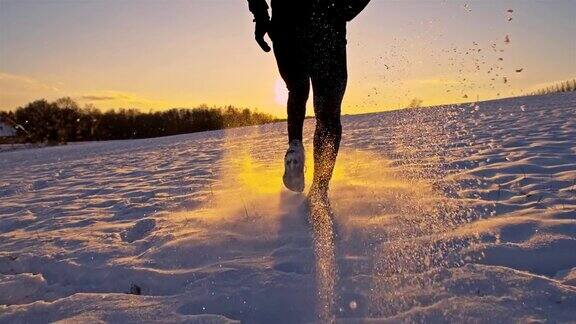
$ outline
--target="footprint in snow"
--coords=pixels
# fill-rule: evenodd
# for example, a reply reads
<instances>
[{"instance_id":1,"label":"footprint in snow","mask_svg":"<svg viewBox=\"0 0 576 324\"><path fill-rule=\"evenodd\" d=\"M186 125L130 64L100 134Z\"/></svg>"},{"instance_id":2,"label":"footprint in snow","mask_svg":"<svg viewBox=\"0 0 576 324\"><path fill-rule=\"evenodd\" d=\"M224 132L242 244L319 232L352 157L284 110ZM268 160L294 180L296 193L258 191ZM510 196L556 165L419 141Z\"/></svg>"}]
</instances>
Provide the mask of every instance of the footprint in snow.
<instances>
[{"instance_id":1,"label":"footprint in snow","mask_svg":"<svg viewBox=\"0 0 576 324\"><path fill-rule=\"evenodd\" d=\"M135 223L132 227L121 234L122 240L129 243L139 240L143 238L151 232L154 228L156 223L154 219L149 218L147 219L143 219Z\"/></svg>"}]
</instances>

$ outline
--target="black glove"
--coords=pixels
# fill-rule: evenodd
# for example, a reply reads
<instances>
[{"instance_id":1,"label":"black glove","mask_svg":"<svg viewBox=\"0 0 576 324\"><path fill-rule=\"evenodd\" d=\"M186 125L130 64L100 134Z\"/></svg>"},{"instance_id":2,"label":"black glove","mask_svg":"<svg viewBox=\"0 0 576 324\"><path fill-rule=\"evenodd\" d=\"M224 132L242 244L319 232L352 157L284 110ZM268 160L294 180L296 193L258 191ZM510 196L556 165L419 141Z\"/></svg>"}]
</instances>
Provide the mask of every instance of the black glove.
<instances>
[{"instance_id":1,"label":"black glove","mask_svg":"<svg viewBox=\"0 0 576 324\"><path fill-rule=\"evenodd\" d=\"M267 42L265 41L264 37L269 31L270 25L270 21L266 19L267 20L255 20L256 24L255 25L255 39L258 44L262 49L262 50L266 52L270 52L271 49Z\"/></svg>"}]
</instances>

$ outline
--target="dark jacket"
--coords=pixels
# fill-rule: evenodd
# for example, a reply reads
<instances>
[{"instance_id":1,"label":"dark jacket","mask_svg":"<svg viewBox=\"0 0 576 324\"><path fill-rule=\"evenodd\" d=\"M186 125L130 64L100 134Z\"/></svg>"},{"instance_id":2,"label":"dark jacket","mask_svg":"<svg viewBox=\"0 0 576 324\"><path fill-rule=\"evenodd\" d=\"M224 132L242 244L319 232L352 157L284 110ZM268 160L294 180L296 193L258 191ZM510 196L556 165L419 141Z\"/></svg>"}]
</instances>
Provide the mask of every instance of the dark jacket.
<instances>
[{"instance_id":1,"label":"dark jacket","mask_svg":"<svg viewBox=\"0 0 576 324\"><path fill-rule=\"evenodd\" d=\"M366 6L370 0L270 0L272 11L272 23L279 26L288 27L292 25L296 26L309 23L310 21L317 20L328 23L333 22L343 22L350 21L358 15ZM253 14L256 21L269 20L268 7L266 0L248 0L250 10Z\"/></svg>"}]
</instances>

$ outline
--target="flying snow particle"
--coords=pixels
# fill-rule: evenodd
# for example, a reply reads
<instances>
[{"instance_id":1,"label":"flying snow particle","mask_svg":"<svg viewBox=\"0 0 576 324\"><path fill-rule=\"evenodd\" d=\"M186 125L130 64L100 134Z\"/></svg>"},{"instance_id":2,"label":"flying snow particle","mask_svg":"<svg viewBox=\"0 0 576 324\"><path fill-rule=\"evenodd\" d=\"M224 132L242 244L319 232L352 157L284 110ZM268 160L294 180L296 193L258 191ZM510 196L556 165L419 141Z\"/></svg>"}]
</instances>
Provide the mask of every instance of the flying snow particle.
<instances>
[{"instance_id":1,"label":"flying snow particle","mask_svg":"<svg viewBox=\"0 0 576 324\"><path fill-rule=\"evenodd\" d=\"M513 20L512 13L515 11L511 9L508 9L506 13L507 17L507 21L509 21L509 22Z\"/></svg>"},{"instance_id":2,"label":"flying snow particle","mask_svg":"<svg viewBox=\"0 0 576 324\"><path fill-rule=\"evenodd\" d=\"M354 300L350 302L349 305L350 309L355 310L357 309L357 302Z\"/></svg>"}]
</instances>

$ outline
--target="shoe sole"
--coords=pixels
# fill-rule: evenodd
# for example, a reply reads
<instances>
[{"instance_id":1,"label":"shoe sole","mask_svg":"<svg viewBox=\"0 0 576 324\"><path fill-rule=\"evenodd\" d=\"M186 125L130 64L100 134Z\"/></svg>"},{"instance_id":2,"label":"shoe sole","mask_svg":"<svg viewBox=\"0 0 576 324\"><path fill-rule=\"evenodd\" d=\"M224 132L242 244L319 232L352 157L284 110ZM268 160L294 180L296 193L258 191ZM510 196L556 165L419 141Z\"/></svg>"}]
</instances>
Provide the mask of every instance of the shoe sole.
<instances>
[{"instance_id":1,"label":"shoe sole","mask_svg":"<svg viewBox=\"0 0 576 324\"><path fill-rule=\"evenodd\" d=\"M305 187L304 180L304 176L303 171L285 168L285 171L283 177L283 182L286 188L292 191L297 192L303 192Z\"/></svg>"}]
</instances>

